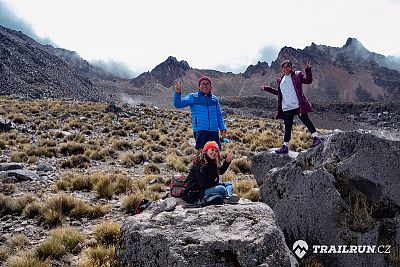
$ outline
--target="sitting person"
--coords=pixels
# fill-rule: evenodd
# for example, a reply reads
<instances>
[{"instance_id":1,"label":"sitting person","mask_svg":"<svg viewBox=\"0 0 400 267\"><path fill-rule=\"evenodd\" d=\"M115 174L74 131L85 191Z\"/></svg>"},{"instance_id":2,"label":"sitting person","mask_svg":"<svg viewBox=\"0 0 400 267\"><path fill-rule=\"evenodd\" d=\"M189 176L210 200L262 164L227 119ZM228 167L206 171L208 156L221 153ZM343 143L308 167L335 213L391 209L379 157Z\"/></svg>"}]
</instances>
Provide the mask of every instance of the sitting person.
<instances>
[{"instance_id":1,"label":"sitting person","mask_svg":"<svg viewBox=\"0 0 400 267\"><path fill-rule=\"evenodd\" d=\"M209 141L204 146L202 151L195 159L193 165L190 170L188 178L189 183L187 188L183 194L182 199L189 203L194 203L200 200L205 196L212 194L220 194L225 198L225 202L235 203L239 201L239 197L233 193L233 187L231 182L220 183L220 177L228 168L233 158L233 153L231 152L228 154L226 159L222 165L221 164L218 144L214 141Z\"/></svg>"}]
</instances>

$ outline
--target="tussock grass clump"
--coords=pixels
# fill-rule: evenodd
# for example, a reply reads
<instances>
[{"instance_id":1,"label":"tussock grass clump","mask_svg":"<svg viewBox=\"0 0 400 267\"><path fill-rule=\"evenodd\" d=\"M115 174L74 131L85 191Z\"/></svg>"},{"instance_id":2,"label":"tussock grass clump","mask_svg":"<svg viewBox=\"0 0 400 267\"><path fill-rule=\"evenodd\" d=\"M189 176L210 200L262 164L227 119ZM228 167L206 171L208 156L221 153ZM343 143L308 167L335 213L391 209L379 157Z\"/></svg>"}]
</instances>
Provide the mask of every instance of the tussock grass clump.
<instances>
[{"instance_id":1,"label":"tussock grass clump","mask_svg":"<svg viewBox=\"0 0 400 267\"><path fill-rule=\"evenodd\" d=\"M25 124L26 120L26 117L20 114L16 114L18 115L14 115L10 116L10 119L13 120L14 123L17 124Z\"/></svg>"},{"instance_id":2,"label":"tussock grass clump","mask_svg":"<svg viewBox=\"0 0 400 267\"><path fill-rule=\"evenodd\" d=\"M242 180L235 183L234 184L234 190L239 196L244 197L244 195L250 191L254 188L257 187L256 181L254 180Z\"/></svg>"},{"instance_id":3,"label":"tussock grass clump","mask_svg":"<svg viewBox=\"0 0 400 267\"><path fill-rule=\"evenodd\" d=\"M48 209L50 210L44 210L42 214L41 215L40 221L44 223L47 226L51 228L56 227L62 225L64 218L63 214L60 211L52 209Z\"/></svg>"},{"instance_id":4,"label":"tussock grass clump","mask_svg":"<svg viewBox=\"0 0 400 267\"><path fill-rule=\"evenodd\" d=\"M165 156L161 153L154 153L151 159L151 162L156 163L163 163L165 160Z\"/></svg>"},{"instance_id":5,"label":"tussock grass clump","mask_svg":"<svg viewBox=\"0 0 400 267\"><path fill-rule=\"evenodd\" d=\"M27 144L33 141L32 140L30 137L22 136L18 136L17 140L15 141L19 144Z\"/></svg>"},{"instance_id":6,"label":"tussock grass clump","mask_svg":"<svg viewBox=\"0 0 400 267\"><path fill-rule=\"evenodd\" d=\"M233 172L237 173L239 172L244 174L252 172L250 170L250 161L246 158L242 158L240 159L236 159L232 160L230 167Z\"/></svg>"},{"instance_id":7,"label":"tussock grass clump","mask_svg":"<svg viewBox=\"0 0 400 267\"><path fill-rule=\"evenodd\" d=\"M143 152L137 152L135 153L129 152L122 154L122 164L123 164L128 167L131 167L137 164L140 164L144 162L145 158Z\"/></svg>"},{"instance_id":8,"label":"tussock grass clump","mask_svg":"<svg viewBox=\"0 0 400 267\"><path fill-rule=\"evenodd\" d=\"M40 139L38 143L38 146L41 147L56 147L57 145L57 144L54 140L48 139Z\"/></svg>"},{"instance_id":9,"label":"tussock grass clump","mask_svg":"<svg viewBox=\"0 0 400 267\"><path fill-rule=\"evenodd\" d=\"M115 187L114 184L109 176L102 176L97 182L95 186L96 193L97 193L99 197L104 197L110 199L111 199L115 191Z\"/></svg>"},{"instance_id":10,"label":"tussock grass clump","mask_svg":"<svg viewBox=\"0 0 400 267\"><path fill-rule=\"evenodd\" d=\"M186 172L188 171L187 167L183 161L183 159L175 154L176 153L171 153L167 155L166 160L166 164L171 167L175 170L179 172Z\"/></svg>"},{"instance_id":11,"label":"tussock grass clump","mask_svg":"<svg viewBox=\"0 0 400 267\"><path fill-rule=\"evenodd\" d=\"M85 150L85 146L81 144L74 141L68 141L68 142L61 145L60 150L59 150L61 154L65 156L72 155L76 155L83 154Z\"/></svg>"},{"instance_id":12,"label":"tussock grass clump","mask_svg":"<svg viewBox=\"0 0 400 267\"><path fill-rule=\"evenodd\" d=\"M222 176L222 181L225 182L229 181L233 181L235 180L237 176L233 171L228 169Z\"/></svg>"},{"instance_id":13,"label":"tussock grass clump","mask_svg":"<svg viewBox=\"0 0 400 267\"><path fill-rule=\"evenodd\" d=\"M155 144L147 144L149 145L145 145L143 149L144 149L144 151L160 152L166 151L165 150L165 148L163 146Z\"/></svg>"},{"instance_id":14,"label":"tussock grass clump","mask_svg":"<svg viewBox=\"0 0 400 267\"><path fill-rule=\"evenodd\" d=\"M79 230L72 228L61 228L53 230L48 238L36 248L36 254L39 259L45 260L49 258L54 259L58 259L68 252L72 252L78 243L82 243L85 239L85 237Z\"/></svg>"},{"instance_id":15,"label":"tussock grass clump","mask_svg":"<svg viewBox=\"0 0 400 267\"><path fill-rule=\"evenodd\" d=\"M30 219L34 218L38 216L42 213L43 206L39 203L35 201L35 202L30 203L26 205L22 212L22 215L26 218L30 218Z\"/></svg>"},{"instance_id":16,"label":"tussock grass clump","mask_svg":"<svg viewBox=\"0 0 400 267\"><path fill-rule=\"evenodd\" d=\"M77 134L71 134L66 137L67 142L68 144L68 141L79 143L84 143L86 139L84 135L80 133L75 133Z\"/></svg>"},{"instance_id":17,"label":"tussock grass clump","mask_svg":"<svg viewBox=\"0 0 400 267\"><path fill-rule=\"evenodd\" d=\"M134 191L136 191L145 190L147 187L147 180L143 178L141 179L139 179L133 180L133 184L132 187Z\"/></svg>"},{"instance_id":18,"label":"tussock grass clump","mask_svg":"<svg viewBox=\"0 0 400 267\"><path fill-rule=\"evenodd\" d=\"M120 233L121 228L119 224L111 221L106 221L94 226L93 231L93 233L98 244L105 245L116 245L118 242L118 237Z\"/></svg>"},{"instance_id":19,"label":"tussock grass clump","mask_svg":"<svg viewBox=\"0 0 400 267\"><path fill-rule=\"evenodd\" d=\"M160 192L165 192L165 189L163 185L159 183L158 183L151 185L149 188L150 191L157 192L162 193Z\"/></svg>"},{"instance_id":20,"label":"tussock grass clump","mask_svg":"<svg viewBox=\"0 0 400 267\"><path fill-rule=\"evenodd\" d=\"M107 247L99 245L101 246L91 247L88 248L83 251L83 255L80 260L78 264L79 267L101 267L105 266L114 267L120 267L125 266L119 262L116 254L115 247L116 246L109 246Z\"/></svg>"},{"instance_id":21,"label":"tussock grass clump","mask_svg":"<svg viewBox=\"0 0 400 267\"><path fill-rule=\"evenodd\" d=\"M52 227L60 225L64 219L64 216L69 216L78 219L84 217L93 218L97 218L103 216L110 211L110 205L97 205L93 206L83 201L68 195L61 195L56 197L51 198L45 202L43 212L41 216L41 220L46 226Z\"/></svg>"},{"instance_id":22,"label":"tussock grass clump","mask_svg":"<svg viewBox=\"0 0 400 267\"><path fill-rule=\"evenodd\" d=\"M4 140L0 140L0 149L4 149L3 150L6 148L6 142ZM1 134L0 137L1 139Z\"/></svg>"},{"instance_id":23,"label":"tussock grass clump","mask_svg":"<svg viewBox=\"0 0 400 267\"><path fill-rule=\"evenodd\" d=\"M56 147L38 146L34 146L29 144L25 144L27 145L24 145L23 150L28 156L34 156L41 157L39 156L49 157L53 157L57 156L58 152L58 150Z\"/></svg>"},{"instance_id":24,"label":"tussock grass clump","mask_svg":"<svg viewBox=\"0 0 400 267\"><path fill-rule=\"evenodd\" d=\"M243 198L251 200L253 202L258 202L260 198L260 194L258 190L253 189L249 191L248 192L243 194L242 196Z\"/></svg>"},{"instance_id":25,"label":"tussock grass clump","mask_svg":"<svg viewBox=\"0 0 400 267\"><path fill-rule=\"evenodd\" d=\"M87 156L83 155L73 155L67 160L62 162L61 165L62 168L88 168L89 166L90 160Z\"/></svg>"},{"instance_id":26,"label":"tussock grass clump","mask_svg":"<svg viewBox=\"0 0 400 267\"><path fill-rule=\"evenodd\" d=\"M12 153L11 151L10 160L12 162L27 162L29 159L28 155L24 152L13 151Z\"/></svg>"},{"instance_id":27,"label":"tussock grass clump","mask_svg":"<svg viewBox=\"0 0 400 267\"><path fill-rule=\"evenodd\" d=\"M35 199L32 194L27 194L16 197L12 197L6 196L2 193L0 193L0 216L3 216L9 214L21 214L26 205L30 203L35 201Z\"/></svg>"},{"instance_id":28,"label":"tussock grass clump","mask_svg":"<svg viewBox=\"0 0 400 267\"><path fill-rule=\"evenodd\" d=\"M83 190L91 191L94 186L94 179L89 175L90 176L81 175L77 175L72 178L71 181L71 185L73 190L78 190L85 191Z\"/></svg>"},{"instance_id":29,"label":"tussock grass clump","mask_svg":"<svg viewBox=\"0 0 400 267\"><path fill-rule=\"evenodd\" d=\"M26 235L22 234L16 234L8 240L8 242L9 246L13 249L17 248L20 249L27 247L29 244L30 243L28 238Z\"/></svg>"},{"instance_id":30,"label":"tussock grass clump","mask_svg":"<svg viewBox=\"0 0 400 267\"><path fill-rule=\"evenodd\" d=\"M138 192L134 194L130 194L122 198L122 205L127 213L133 213L136 208L140 203L144 197L143 193L142 192Z\"/></svg>"},{"instance_id":31,"label":"tussock grass clump","mask_svg":"<svg viewBox=\"0 0 400 267\"><path fill-rule=\"evenodd\" d=\"M124 140L117 139L112 142L112 148L117 149L115 150L121 151L128 150L133 148L133 144L131 142Z\"/></svg>"},{"instance_id":32,"label":"tussock grass clump","mask_svg":"<svg viewBox=\"0 0 400 267\"><path fill-rule=\"evenodd\" d=\"M3 181L5 182L0 181L0 190L3 194L8 195L10 195L15 192L16 188L16 185L10 181Z\"/></svg>"},{"instance_id":33,"label":"tussock grass clump","mask_svg":"<svg viewBox=\"0 0 400 267\"><path fill-rule=\"evenodd\" d=\"M109 136L118 136L125 137L127 136L127 132L123 129L119 129L117 130L113 130L110 134L109 132Z\"/></svg>"},{"instance_id":34,"label":"tussock grass clump","mask_svg":"<svg viewBox=\"0 0 400 267\"><path fill-rule=\"evenodd\" d=\"M48 260L44 261L40 260L36 255L29 251L20 251L15 255L8 258L5 264L5 266L10 267L49 267L50 265Z\"/></svg>"},{"instance_id":35,"label":"tussock grass clump","mask_svg":"<svg viewBox=\"0 0 400 267\"><path fill-rule=\"evenodd\" d=\"M5 261L8 257L10 255L11 251L8 247L0 247L0 264L4 262L5 262Z\"/></svg>"},{"instance_id":36,"label":"tussock grass clump","mask_svg":"<svg viewBox=\"0 0 400 267\"><path fill-rule=\"evenodd\" d=\"M131 189L133 184L133 180L126 174L122 173L118 174L114 174L113 176L115 181L115 193L118 194L124 193Z\"/></svg>"},{"instance_id":37,"label":"tussock grass clump","mask_svg":"<svg viewBox=\"0 0 400 267\"><path fill-rule=\"evenodd\" d=\"M144 166L144 174L160 174L160 169L157 165L153 163L150 163Z\"/></svg>"},{"instance_id":38,"label":"tussock grass clump","mask_svg":"<svg viewBox=\"0 0 400 267\"><path fill-rule=\"evenodd\" d=\"M89 157L90 159L95 160L105 161L105 159L111 155L110 150L107 148L104 148L100 149L89 149L85 151L85 156Z\"/></svg>"}]
</instances>

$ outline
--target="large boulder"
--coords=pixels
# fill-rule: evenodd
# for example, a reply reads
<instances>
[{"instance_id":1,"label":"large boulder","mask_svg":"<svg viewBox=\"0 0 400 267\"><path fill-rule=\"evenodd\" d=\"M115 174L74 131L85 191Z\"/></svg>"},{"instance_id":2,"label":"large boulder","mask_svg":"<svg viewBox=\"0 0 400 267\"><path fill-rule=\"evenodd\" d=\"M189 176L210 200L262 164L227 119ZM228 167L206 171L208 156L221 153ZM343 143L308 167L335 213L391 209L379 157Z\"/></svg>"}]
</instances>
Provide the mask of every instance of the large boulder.
<instances>
[{"instance_id":1,"label":"large boulder","mask_svg":"<svg viewBox=\"0 0 400 267\"><path fill-rule=\"evenodd\" d=\"M124 223L122 229L122 245L116 249L120 257L130 266L276 266L295 266L297 263L285 243L283 234L275 222L275 216L270 207L263 203L245 203L236 205L210 206L203 208L186 209L179 205L171 211L171 206L161 201L154 203L142 213L128 218Z\"/></svg>"},{"instance_id":2,"label":"large boulder","mask_svg":"<svg viewBox=\"0 0 400 267\"><path fill-rule=\"evenodd\" d=\"M307 257L312 256L327 266L394 266L399 257L395 255L395 247L399 247L400 217L400 186L399 182L400 166L400 142L383 139L367 133L362 133L353 131L334 134L326 138L323 144L304 153L300 153L296 160L288 163L272 173L268 164L263 170L258 169L255 173L256 179L263 181L260 190L260 198L273 209L276 215L278 224L285 234L287 245L291 248L296 240L304 240L310 245L348 245L392 245L392 254L344 254L332 253L328 254L314 253L312 249L308 249ZM257 164L258 168L263 168L263 164Z\"/></svg>"}]
</instances>

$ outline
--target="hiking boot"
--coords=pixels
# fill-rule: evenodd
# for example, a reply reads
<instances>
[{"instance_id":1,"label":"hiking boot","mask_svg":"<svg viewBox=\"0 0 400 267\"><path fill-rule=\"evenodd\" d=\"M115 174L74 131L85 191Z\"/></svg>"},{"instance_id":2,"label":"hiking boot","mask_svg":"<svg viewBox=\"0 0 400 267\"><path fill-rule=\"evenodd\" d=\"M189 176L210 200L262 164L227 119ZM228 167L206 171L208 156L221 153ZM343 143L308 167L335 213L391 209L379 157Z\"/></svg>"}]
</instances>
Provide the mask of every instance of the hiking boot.
<instances>
[{"instance_id":1,"label":"hiking boot","mask_svg":"<svg viewBox=\"0 0 400 267\"><path fill-rule=\"evenodd\" d=\"M320 144L321 144L322 141L321 141L320 137L317 136L313 138L313 141L310 147L311 148L313 148Z\"/></svg>"},{"instance_id":2,"label":"hiking boot","mask_svg":"<svg viewBox=\"0 0 400 267\"><path fill-rule=\"evenodd\" d=\"M274 151L276 152L274 153L281 154L287 154L289 151L288 147L284 145L279 149Z\"/></svg>"},{"instance_id":3,"label":"hiking boot","mask_svg":"<svg viewBox=\"0 0 400 267\"><path fill-rule=\"evenodd\" d=\"M232 194L232 195L224 199L224 202L227 204L234 204L239 203L237 202L241 199L240 198L238 195L234 194Z\"/></svg>"}]
</instances>

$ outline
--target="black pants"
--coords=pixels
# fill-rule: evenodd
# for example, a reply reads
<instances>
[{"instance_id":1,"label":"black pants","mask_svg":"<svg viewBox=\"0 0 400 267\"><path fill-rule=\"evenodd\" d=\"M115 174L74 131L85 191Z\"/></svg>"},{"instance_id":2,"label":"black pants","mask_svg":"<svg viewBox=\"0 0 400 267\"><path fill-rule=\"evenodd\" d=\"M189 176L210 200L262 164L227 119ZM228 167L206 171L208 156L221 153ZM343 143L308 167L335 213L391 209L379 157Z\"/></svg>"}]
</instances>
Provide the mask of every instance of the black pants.
<instances>
[{"instance_id":1,"label":"black pants","mask_svg":"<svg viewBox=\"0 0 400 267\"><path fill-rule=\"evenodd\" d=\"M219 134L217 130L216 132L210 131L198 131L194 133L194 137L196 141L196 143L195 147L197 150L202 149L205 144L209 141L215 141L218 145L221 150L221 143L220 145Z\"/></svg>"},{"instance_id":2,"label":"black pants","mask_svg":"<svg viewBox=\"0 0 400 267\"><path fill-rule=\"evenodd\" d=\"M289 142L291 138L291 134L293 123L294 116L299 114L299 108L295 109L286 111L283 112L283 116L285 127L284 142ZM316 128L310 120L307 113L302 114L298 116L302 122L307 128L311 134L315 132L316 132Z\"/></svg>"}]
</instances>

